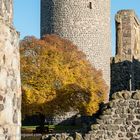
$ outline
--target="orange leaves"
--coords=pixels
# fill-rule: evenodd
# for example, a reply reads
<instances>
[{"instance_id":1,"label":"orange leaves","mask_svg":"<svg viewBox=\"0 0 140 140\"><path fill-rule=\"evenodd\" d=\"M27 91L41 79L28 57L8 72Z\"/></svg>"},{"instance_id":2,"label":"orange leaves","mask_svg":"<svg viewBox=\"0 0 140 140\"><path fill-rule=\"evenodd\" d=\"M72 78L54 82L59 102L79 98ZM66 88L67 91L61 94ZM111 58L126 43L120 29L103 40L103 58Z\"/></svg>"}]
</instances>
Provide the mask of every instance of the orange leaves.
<instances>
[{"instance_id":1,"label":"orange leaves","mask_svg":"<svg viewBox=\"0 0 140 140\"><path fill-rule=\"evenodd\" d=\"M50 115L54 115L55 113L59 114L59 112L64 113L71 110L77 110L83 114L90 115L96 112L98 108L99 103L103 102L107 94L107 87L102 78L101 72L92 67L90 63L86 59L85 54L78 50L76 46L69 41L61 38L55 35L47 35L40 40L33 37L27 37L21 41L20 45L21 59L21 69L22 87L26 88L23 93L23 115L43 111L41 112Z\"/></svg>"}]
</instances>

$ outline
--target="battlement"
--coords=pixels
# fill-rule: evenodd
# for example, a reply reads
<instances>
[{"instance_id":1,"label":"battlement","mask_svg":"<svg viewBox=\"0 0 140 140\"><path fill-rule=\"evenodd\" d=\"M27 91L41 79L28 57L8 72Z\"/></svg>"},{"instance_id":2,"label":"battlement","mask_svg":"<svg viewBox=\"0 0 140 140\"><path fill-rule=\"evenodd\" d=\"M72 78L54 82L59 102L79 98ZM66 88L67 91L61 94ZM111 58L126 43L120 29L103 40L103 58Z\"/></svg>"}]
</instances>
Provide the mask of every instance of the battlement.
<instances>
[{"instance_id":1,"label":"battlement","mask_svg":"<svg viewBox=\"0 0 140 140\"><path fill-rule=\"evenodd\" d=\"M9 24L12 24L13 20L13 0L0 0L0 20L1 20Z\"/></svg>"}]
</instances>

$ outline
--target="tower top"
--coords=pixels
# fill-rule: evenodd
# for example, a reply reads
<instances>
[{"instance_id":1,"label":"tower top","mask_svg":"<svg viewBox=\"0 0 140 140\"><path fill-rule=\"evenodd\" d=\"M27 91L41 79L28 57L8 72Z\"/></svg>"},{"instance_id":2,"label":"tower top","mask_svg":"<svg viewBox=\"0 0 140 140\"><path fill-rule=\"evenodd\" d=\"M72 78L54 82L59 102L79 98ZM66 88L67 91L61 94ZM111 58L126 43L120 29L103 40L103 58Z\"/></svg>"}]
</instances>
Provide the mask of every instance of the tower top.
<instances>
[{"instance_id":1,"label":"tower top","mask_svg":"<svg viewBox=\"0 0 140 140\"><path fill-rule=\"evenodd\" d=\"M132 62L133 58L138 59L140 60L140 21L137 16L133 10L120 10L116 15L116 28L117 32L116 49L116 55L118 56L119 60L119 61L130 60L131 60Z\"/></svg>"},{"instance_id":2,"label":"tower top","mask_svg":"<svg viewBox=\"0 0 140 140\"><path fill-rule=\"evenodd\" d=\"M2 20L10 24L12 24L13 20L13 0L0 0L0 20Z\"/></svg>"}]
</instances>

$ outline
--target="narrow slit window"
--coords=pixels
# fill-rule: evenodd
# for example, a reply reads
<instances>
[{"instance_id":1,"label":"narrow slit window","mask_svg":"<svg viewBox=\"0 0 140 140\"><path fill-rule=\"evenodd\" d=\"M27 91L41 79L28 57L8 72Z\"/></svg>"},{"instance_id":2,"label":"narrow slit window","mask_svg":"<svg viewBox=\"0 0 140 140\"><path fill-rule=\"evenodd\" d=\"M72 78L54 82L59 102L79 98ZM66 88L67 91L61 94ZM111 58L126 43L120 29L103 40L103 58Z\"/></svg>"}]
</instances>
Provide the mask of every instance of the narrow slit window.
<instances>
[{"instance_id":1,"label":"narrow slit window","mask_svg":"<svg viewBox=\"0 0 140 140\"><path fill-rule=\"evenodd\" d=\"M89 8L92 9L92 2L89 2Z\"/></svg>"}]
</instances>

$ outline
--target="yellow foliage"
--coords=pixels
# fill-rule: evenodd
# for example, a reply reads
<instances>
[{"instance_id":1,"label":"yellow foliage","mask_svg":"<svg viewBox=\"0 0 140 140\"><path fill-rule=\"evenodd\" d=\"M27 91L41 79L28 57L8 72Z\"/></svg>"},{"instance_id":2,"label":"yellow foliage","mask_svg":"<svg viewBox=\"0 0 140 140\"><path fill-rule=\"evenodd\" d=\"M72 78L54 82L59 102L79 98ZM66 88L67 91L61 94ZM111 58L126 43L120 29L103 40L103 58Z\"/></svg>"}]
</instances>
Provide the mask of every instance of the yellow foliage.
<instances>
[{"instance_id":1,"label":"yellow foliage","mask_svg":"<svg viewBox=\"0 0 140 140\"><path fill-rule=\"evenodd\" d=\"M60 113L58 112L64 113L71 110L77 110L82 113L87 115L91 115L97 111L100 103L106 99L107 91L107 87L102 77L101 72L92 67L90 63L86 59L85 55L80 51L78 51L77 47L70 42L59 37L54 35L48 35L40 40L33 37L27 37L21 41L20 45L21 59L21 72L23 97L23 101L22 106L23 115L29 114L33 114L37 112L41 112L49 115L53 115L55 113Z\"/></svg>"}]
</instances>

